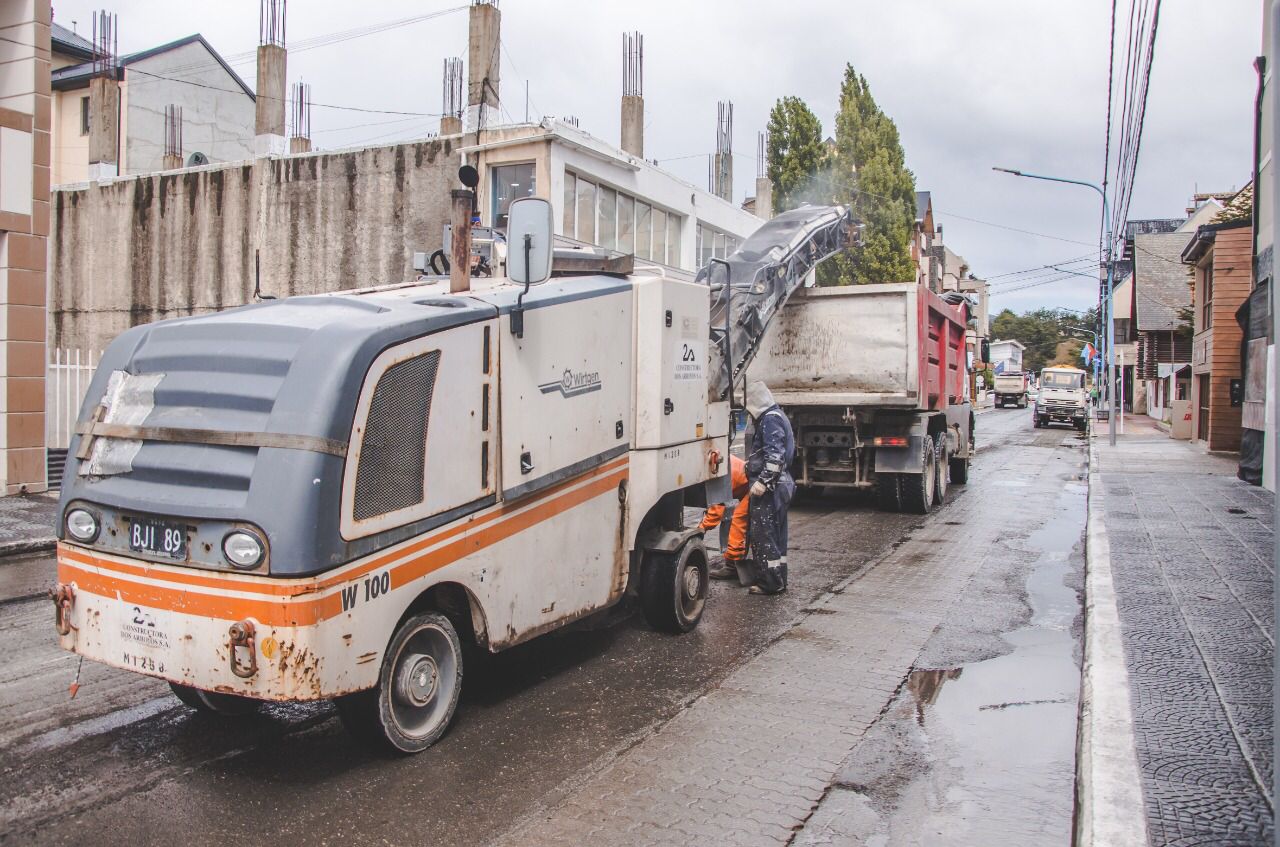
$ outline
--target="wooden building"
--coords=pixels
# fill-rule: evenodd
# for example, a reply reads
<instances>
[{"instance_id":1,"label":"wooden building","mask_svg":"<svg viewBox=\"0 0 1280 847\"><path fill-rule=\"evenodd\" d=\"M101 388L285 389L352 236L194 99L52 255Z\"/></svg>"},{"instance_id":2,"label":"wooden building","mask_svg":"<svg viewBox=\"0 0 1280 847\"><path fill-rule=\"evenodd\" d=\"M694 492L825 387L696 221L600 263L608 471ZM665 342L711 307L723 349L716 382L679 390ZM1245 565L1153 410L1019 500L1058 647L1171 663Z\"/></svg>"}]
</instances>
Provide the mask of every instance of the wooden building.
<instances>
[{"instance_id":1,"label":"wooden building","mask_svg":"<svg viewBox=\"0 0 1280 847\"><path fill-rule=\"evenodd\" d=\"M1191 363L1192 367L1192 438L1215 451L1239 451L1241 443L1241 419L1244 389L1241 369L1243 334L1235 315L1252 291L1252 186L1244 188L1210 223L1198 227L1182 255L1182 261L1192 268L1192 291L1193 333Z\"/></svg>"}]
</instances>

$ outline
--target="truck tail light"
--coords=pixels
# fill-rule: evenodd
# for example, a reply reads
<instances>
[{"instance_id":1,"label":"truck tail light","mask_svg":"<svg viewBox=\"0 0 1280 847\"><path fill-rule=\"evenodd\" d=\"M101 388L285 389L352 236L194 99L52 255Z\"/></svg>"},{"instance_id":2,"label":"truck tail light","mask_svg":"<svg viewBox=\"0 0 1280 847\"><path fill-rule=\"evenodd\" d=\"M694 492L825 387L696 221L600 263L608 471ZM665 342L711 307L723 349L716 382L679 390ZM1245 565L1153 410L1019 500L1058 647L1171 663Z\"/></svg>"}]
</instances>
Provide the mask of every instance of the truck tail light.
<instances>
[{"instance_id":1,"label":"truck tail light","mask_svg":"<svg viewBox=\"0 0 1280 847\"><path fill-rule=\"evenodd\" d=\"M908 446L908 438L897 436L878 436L873 439L874 445L878 447L904 447Z\"/></svg>"}]
</instances>

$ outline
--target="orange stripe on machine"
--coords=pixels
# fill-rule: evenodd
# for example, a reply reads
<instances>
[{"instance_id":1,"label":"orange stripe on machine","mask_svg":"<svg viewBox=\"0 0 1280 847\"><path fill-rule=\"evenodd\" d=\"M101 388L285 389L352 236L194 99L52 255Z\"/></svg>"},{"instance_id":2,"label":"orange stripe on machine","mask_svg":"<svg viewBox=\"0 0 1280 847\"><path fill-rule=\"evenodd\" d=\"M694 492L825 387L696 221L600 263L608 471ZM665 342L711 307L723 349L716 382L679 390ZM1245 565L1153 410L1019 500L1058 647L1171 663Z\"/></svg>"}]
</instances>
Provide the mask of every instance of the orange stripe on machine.
<instances>
[{"instance_id":1,"label":"orange stripe on machine","mask_svg":"<svg viewBox=\"0 0 1280 847\"><path fill-rule=\"evenodd\" d=\"M89 554L83 550L60 543L58 561L59 583L75 583L78 591L197 616L228 620L251 618L271 627L309 626L343 613L339 591L319 595L318 591L348 583L384 565L465 532L464 537L394 567L391 572L392 589L400 587L614 489L627 475L625 458L555 487L540 499L507 506L471 522L424 537L399 550L386 553L353 566L338 577L282 583L268 579L223 578L211 573L189 573L161 566L152 567ZM255 594L259 597L241 597L240 593ZM575 488L571 487L586 480L590 482Z\"/></svg>"}]
</instances>

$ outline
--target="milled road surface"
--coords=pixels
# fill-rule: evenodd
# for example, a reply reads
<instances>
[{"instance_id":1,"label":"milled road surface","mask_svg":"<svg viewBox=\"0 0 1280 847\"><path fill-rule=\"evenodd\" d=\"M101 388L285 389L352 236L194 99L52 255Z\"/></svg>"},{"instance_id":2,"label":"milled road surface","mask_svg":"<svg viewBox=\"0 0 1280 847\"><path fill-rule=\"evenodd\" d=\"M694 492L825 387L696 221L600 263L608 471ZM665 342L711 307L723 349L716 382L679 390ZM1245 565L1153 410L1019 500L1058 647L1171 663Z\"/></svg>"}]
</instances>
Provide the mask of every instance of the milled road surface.
<instances>
[{"instance_id":1,"label":"milled road surface","mask_svg":"<svg viewBox=\"0 0 1280 847\"><path fill-rule=\"evenodd\" d=\"M1071 553L1084 522L1073 501L1084 451L1071 429L1032 430L1027 412L988 412L978 417L980 451L970 485L953 487L946 506L926 518L879 513L863 500L831 498L797 504L792 512L791 590L781 597L759 598L719 582L700 628L681 638L654 634L637 615L603 629L554 634L469 667L462 707L452 730L435 748L415 758L389 759L369 754L346 736L329 705L271 706L252 718L211 719L180 705L163 682L84 663L78 697L67 699L79 660L56 649L48 599L12 599L0 607L0 842L8 844L139 844L179 838L188 845L249 842L480 844L502 838L530 844L541 827L568 824L587 787L607 782L671 738L762 668L780 685L818 669L786 664L791 642L807 640L840 661L839 689L860 692L858 709L794 716L818 730L842 721L838 744L814 754L808 776L785 799L814 796L783 830L770 821L734 834L743 843L849 843L890 833L927 842L934 827L958 812L945 801L954 796L987 815L998 802L991 786L971 777L988 763L965 742L964 702L984 711L983 738L1027 725L1019 710L1039 709L1026 758L1035 778L1020 779L1015 757L1004 756L996 786L1018 783L1017 809L995 809L1013 832L1048 832L1068 844L1076 671ZM871 652L863 660L831 647L840 604L869 604L883 614L861 616L868 651L877 639L896 645L898 626L925 647ZM938 744L904 750L890 743L904 711L946 705L936 686L959 676L963 698L939 715ZM859 757L879 748L897 775L861 784ZM636 842L689 843L688 828L667 830L659 819ZM1021 677L1049 649L1053 666L1031 684ZM28 564L10 597L37 583ZM652 789L622 782L632 804ZM948 581L946 598L924 596L939 587L931 572ZM1018 512L1019 529L1000 529L1011 512ZM628 841L606 831L600 844ZM1039 821L1026 826L1026 803ZM1038 521L1054 528L1032 537Z\"/></svg>"}]
</instances>

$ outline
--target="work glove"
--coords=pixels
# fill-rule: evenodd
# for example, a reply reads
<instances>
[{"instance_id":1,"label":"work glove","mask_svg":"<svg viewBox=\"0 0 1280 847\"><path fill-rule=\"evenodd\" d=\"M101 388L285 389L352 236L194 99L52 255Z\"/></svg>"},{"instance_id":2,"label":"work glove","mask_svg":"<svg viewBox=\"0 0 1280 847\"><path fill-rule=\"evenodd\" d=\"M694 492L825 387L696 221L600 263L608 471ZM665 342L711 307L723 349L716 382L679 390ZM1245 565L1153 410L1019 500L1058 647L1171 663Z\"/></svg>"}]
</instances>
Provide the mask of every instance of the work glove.
<instances>
[{"instance_id":1,"label":"work glove","mask_svg":"<svg viewBox=\"0 0 1280 847\"><path fill-rule=\"evenodd\" d=\"M761 496L766 493L767 489L763 481L758 480L750 487L750 495L757 497Z\"/></svg>"}]
</instances>

